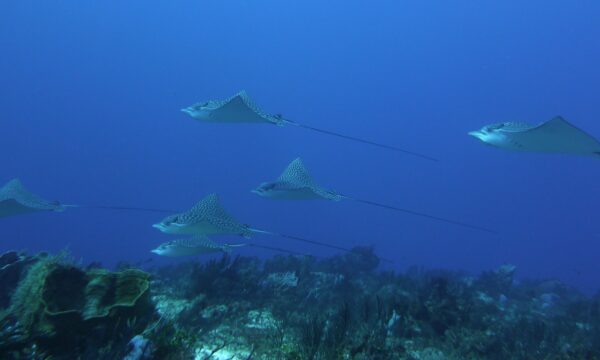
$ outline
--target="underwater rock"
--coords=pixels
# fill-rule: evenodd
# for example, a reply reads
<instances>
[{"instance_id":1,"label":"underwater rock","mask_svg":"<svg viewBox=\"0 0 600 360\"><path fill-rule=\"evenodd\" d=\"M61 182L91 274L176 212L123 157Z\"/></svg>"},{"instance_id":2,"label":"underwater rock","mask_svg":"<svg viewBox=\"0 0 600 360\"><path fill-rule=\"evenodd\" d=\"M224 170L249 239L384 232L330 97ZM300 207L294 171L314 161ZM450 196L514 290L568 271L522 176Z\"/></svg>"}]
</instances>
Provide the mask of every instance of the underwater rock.
<instances>
[{"instance_id":1,"label":"underwater rock","mask_svg":"<svg viewBox=\"0 0 600 360\"><path fill-rule=\"evenodd\" d=\"M507 296L503 294L500 294L499 299L498 297L498 301L501 305L505 305L508 301L509 300Z\"/></svg>"},{"instance_id":2,"label":"underwater rock","mask_svg":"<svg viewBox=\"0 0 600 360\"><path fill-rule=\"evenodd\" d=\"M262 309L260 310L252 310L248 312L247 319L246 328L258 331L272 331L277 329L280 325L278 320L274 318L273 314L267 309Z\"/></svg>"},{"instance_id":3,"label":"underwater rock","mask_svg":"<svg viewBox=\"0 0 600 360\"><path fill-rule=\"evenodd\" d=\"M494 297L498 297L501 294L508 294L512 288L514 280L514 274L516 270L516 266L511 264L505 264L490 272L484 272L478 280L476 285L485 289L488 293Z\"/></svg>"},{"instance_id":4,"label":"underwater rock","mask_svg":"<svg viewBox=\"0 0 600 360\"><path fill-rule=\"evenodd\" d=\"M166 320L175 320L181 316L192 315L188 312L197 311L199 306L203 303L206 298L206 295L200 294L191 300L171 297L164 294L152 296L152 300L155 305L157 313Z\"/></svg>"},{"instance_id":5,"label":"underwater rock","mask_svg":"<svg viewBox=\"0 0 600 360\"><path fill-rule=\"evenodd\" d=\"M122 360L149 360L153 359L153 353L154 351L152 343L147 339L141 335L137 335L132 338L128 344L130 350L127 354Z\"/></svg>"},{"instance_id":6,"label":"underwater rock","mask_svg":"<svg viewBox=\"0 0 600 360\"><path fill-rule=\"evenodd\" d=\"M217 319L222 317L228 312L228 308L227 305L223 304L220 304L216 305L210 306L204 309L201 313L202 319L213 320L217 318Z\"/></svg>"},{"instance_id":7,"label":"underwater rock","mask_svg":"<svg viewBox=\"0 0 600 360\"><path fill-rule=\"evenodd\" d=\"M244 348L238 348L231 346L227 346L221 347L220 345L216 345L210 348L210 343L206 345L196 349L195 352L194 360L205 360L209 359L220 360L246 360L251 358L252 351Z\"/></svg>"},{"instance_id":8,"label":"underwater rock","mask_svg":"<svg viewBox=\"0 0 600 360\"><path fill-rule=\"evenodd\" d=\"M409 359L414 360L448 360L449 358L440 350L433 348L429 347L422 350L409 351Z\"/></svg>"},{"instance_id":9,"label":"underwater rock","mask_svg":"<svg viewBox=\"0 0 600 360\"><path fill-rule=\"evenodd\" d=\"M561 310L558 306L561 297L554 293L544 293L537 297L532 300L532 310L544 316L555 316L563 314Z\"/></svg>"},{"instance_id":10,"label":"underwater rock","mask_svg":"<svg viewBox=\"0 0 600 360\"><path fill-rule=\"evenodd\" d=\"M331 290L340 285L344 280L345 276L341 274L328 273L320 272L311 272L309 278L307 282L308 293L306 295L306 299L314 298L318 300L331 295Z\"/></svg>"},{"instance_id":11,"label":"underwater rock","mask_svg":"<svg viewBox=\"0 0 600 360\"><path fill-rule=\"evenodd\" d=\"M545 293L541 295L540 294L539 300L540 300L542 304L542 308L548 308L553 307L560 298L561 297L556 294L552 293Z\"/></svg>"},{"instance_id":12,"label":"underwater rock","mask_svg":"<svg viewBox=\"0 0 600 360\"><path fill-rule=\"evenodd\" d=\"M271 288L277 291L284 291L290 288L294 288L298 286L298 278L294 272L279 272L269 274L261 283L264 287Z\"/></svg>"},{"instance_id":13,"label":"underwater rock","mask_svg":"<svg viewBox=\"0 0 600 360\"><path fill-rule=\"evenodd\" d=\"M477 299L483 303L486 304L494 304L495 300L490 296L483 292L479 291L477 293Z\"/></svg>"},{"instance_id":14,"label":"underwater rock","mask_svg":"<svg viewBox=\"0 0 600 360\"><path fill-rule=\"evenodd\" d=\"M195 349L193 352L193 358L200 360L214 359L231 360L244 360L251 359L255 350L255 346L251 344L253 340L267 339L266 332L255 333L254 331L246 332L247 328L243 326L239 326L237 322L231 324L229 319L224 319L220 324L196 340ZM257 334L253 337L248 339L247 334ZM263 357L261 358L268 359L273 357Z\"/></svg>"},{"instance_id":15,"label":"underwater rock","mask_svg":"<svg viewBox=\"0 0 600 360\"><path fill-rule=\"evenodd\" d=\"M512 281L512 278L516 270L516 266L512 264L503 264L498 268L494 271L499 277L508 278Z\"/></svg>"}]
</instances>

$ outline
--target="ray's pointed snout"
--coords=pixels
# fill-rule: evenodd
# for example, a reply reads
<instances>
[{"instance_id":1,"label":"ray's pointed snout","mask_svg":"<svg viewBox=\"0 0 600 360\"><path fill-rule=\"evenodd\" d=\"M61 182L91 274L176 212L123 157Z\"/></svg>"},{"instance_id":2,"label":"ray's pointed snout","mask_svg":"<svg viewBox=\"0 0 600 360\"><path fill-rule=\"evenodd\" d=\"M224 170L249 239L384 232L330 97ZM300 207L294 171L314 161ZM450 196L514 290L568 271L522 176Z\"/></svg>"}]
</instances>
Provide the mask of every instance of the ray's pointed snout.
<instances>
[{"instance_id":1,"label":"ray's pointed snout","mask_svg":"<svg viewBox=\"0 0 600 360\"><path fill-rule=\"evenodd\" d=\"M268 195L269 191L273 190L274 184L272 183L268 183L264 182L266 183L261 183L260 186L257 187L251 190L251 193L261 196L265 197L264 196Z\"/></svg>"},{"instance_id":2,"label":"ray's pointed snout","mask_svg":"<svg viewBox=\"0 0 600 360\"><path fill-rule=\"evenodd\" d=\"M483 136L482 132L479 130L475 130L477 131L471 131L467 133L468 135L476 138L480 140L482 140L482 136Z\"/></svg>"}]
</instances>

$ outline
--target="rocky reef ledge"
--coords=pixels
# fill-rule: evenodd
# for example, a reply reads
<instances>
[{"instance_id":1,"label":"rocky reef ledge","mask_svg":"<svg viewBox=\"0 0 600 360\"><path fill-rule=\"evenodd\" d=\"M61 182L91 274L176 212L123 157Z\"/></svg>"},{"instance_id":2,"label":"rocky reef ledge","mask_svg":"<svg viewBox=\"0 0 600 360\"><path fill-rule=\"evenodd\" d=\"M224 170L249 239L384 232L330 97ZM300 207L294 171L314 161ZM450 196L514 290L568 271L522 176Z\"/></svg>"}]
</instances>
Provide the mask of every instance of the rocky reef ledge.
<instances>
[{"instance_id":1,"label":"rocky reef ledge","mask_svg":"<svg viewBox=\"0 0 600 360\"><path fill-rule=\"evenodd\" d=\"M550 280L514 281L515 267L508 264L475 277L460 273L413 268L401 274L378 271L379 260L369 248L355 248L351 252L326 259L292 256L276 256L264 261L256 258L223 256L220 260L186 262L144 271L124 266L115 271L77 265L66 255L7 253L0 256L0 359L314 359L403 359L412 360L473 359L600 359L600 296L586 297L559 282Z\"/></svg>"}]
</instances>

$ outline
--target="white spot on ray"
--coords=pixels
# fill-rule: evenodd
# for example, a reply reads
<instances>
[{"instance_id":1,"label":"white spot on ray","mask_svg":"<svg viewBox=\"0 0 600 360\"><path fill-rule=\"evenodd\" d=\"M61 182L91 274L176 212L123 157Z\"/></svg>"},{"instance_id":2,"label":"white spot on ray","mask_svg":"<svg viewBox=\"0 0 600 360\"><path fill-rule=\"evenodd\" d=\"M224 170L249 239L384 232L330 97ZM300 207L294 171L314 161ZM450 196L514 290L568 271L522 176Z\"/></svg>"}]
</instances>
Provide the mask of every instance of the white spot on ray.
<instances>
[{"instance_id":1,"label":"white spot on ray","mask_svg":"<svg viewBox=\"0 0 600 360\"><path fill-rule=\"evenodd\" d=\"M26 190L18 179L13 179L1 188L0 189L0 217L10 216L27 213L42 211L63 211L65 207L56 201L48 201Z\"/></svg>"},{"instance_id":2,"label":"white spot on ray","mask_svg":"<svg viewBox=\"0 0 600 360\"><path fill-rule=\"evenodd\" d=\"M501 148L519 151L535 152L558 153L591 156L600 156L600 142L593 137L582 130L576 127L561 117L556 117L548 121L538 125L534 125L519 123L503 123L485 126L481 130L469 132L469 135L473 136L487 144Z\"/></svg>"},{"instance_id":3,"label":"white spot on ray","mask_svg":"<svg viewBox=\"0 0 600 360\"><path fill-rule=\"evenodd\" d=\"M223 235L227 234L240 235L249 238L253 231L246 225L240 223L228 213L225 210L220 204L217 194L212 193L201 200L187 212L171 215L161 221L153 226L166 233L179 234L186 234L207 235L216 234Z\"/></svg>"}]
</instances>

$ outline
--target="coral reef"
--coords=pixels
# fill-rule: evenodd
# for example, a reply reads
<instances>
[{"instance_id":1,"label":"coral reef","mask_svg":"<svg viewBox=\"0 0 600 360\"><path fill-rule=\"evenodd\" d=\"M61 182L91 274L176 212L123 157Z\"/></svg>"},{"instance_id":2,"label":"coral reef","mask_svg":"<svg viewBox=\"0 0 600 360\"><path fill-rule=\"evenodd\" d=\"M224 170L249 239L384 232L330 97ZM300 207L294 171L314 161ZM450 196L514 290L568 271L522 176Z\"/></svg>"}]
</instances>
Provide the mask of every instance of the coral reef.
<instances>
[{"instance_id":1,"label":"coral reef","mask_svg":"<svg viewBox=\"0 0 600 360\"><path fill-rule=\"evenodd\" d=\"M557 281L542 280L514 281L515 267L508 264L474 278L461 273L413 268L401 274L377 271L378 260L369 248L359 248L339 256L320 260L310 257L278 256L262 261L255 258L225 256L204 263L193 261L152 269L151 276L135 268L113 273L99 268L83 270L59 257L37 256L10 296L11 302L0 325L0 358L107 359L358 359L586 359L600 359L600 297L587 297Z\"/></svg>"},{"instance_id":2,"label":"coral reef","mask_svg":"<svg viewBox=\"0 0 600 360\"><path fill-rule=\"evenodd\" d=\"M0 358L81 358L111 359L119 356L126 351L126 345L134 335L143 331L154 317L154 309L149 296L149 274L138 270L130 270L114 273L101 269L83 270L69 262L65 255L54 256L38 256L28 270L10 297L10 304L4 313L0 326L2 337L0 341Z\"/></svg>"},{"instance_id":3,"label":"coral reef","mask_svg":"<svg viewBox=\"0 0 600 360\"><path fill-rule=\"evenodd\" d=\"M309 257L278 256L265 261L262 265L250 259L224 257L204 264L190 263L157 270L153 291L158 302L183 304L179 317L171 317L170 326L187 334L183 352L200 359L423 359L599 358L599 300L587 298L557 282L540 281L514 282L515 267L507 264L476 278L460 273L413 268L402 274L376 272L378 261L369 248L358 248L349 253L319 261Z\"/></svg>"}]
</instances>

